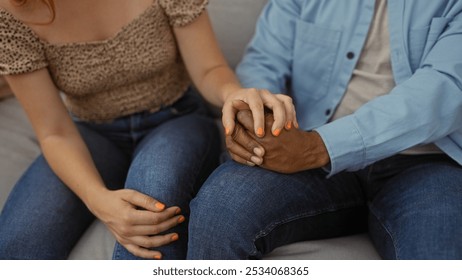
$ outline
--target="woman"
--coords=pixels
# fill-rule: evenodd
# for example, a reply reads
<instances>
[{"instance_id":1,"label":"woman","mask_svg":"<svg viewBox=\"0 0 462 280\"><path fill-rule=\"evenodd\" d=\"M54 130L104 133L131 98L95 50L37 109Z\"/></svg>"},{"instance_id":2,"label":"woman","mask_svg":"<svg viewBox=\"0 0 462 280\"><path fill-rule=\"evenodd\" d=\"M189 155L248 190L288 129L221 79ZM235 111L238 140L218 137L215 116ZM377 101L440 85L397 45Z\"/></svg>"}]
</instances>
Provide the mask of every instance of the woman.
<instances>
[{"instance_id":1,"label":"woman","mask_svg":"<svg viewBox=\"0 0 462 280\"><path fill-rule=\"evenodd\" d=\"M202 114L203 106L191 92L189 77L208 102L223 107L222 122L228 135L234 130L234 115L243 101L249 105L255 117L255 133L264 135L263 105L272 108L277 120L271 131L275 135L295 121L295 113L290 99L261 90L241 88L218 48L206 11L207 0L59 0L0 0L0 74L4 75L32 123L43 152L16 185L0 217L0 258L64 259L95 216L105 223L117 240L113 258L182 259L186 255L188 205L203 180L216 165L219 141L213 122ZM247 159L250 165L262 163L260 155Z\"/></svg>"}]
</instances>

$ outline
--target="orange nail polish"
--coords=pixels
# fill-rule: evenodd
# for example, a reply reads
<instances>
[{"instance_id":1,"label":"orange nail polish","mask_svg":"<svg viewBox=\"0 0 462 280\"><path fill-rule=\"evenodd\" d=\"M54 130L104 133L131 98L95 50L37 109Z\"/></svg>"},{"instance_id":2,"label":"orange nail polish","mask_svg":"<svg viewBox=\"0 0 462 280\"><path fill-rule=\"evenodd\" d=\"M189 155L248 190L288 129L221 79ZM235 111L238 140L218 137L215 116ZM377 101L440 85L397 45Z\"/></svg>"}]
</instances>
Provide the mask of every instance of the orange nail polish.
<instances>
[{"instance_id":1,"label":"orange nail polish","mask_svg":"<svg viewBox=\"0 0 462 280\"><path fill-rule=\"evenodd\" d=\"M180 216L177 221L179 222L177 223L181 223L185 221L185 217L184 216Z\"/></svg>"},{"instance_id":2,"label":"orange nail polish","mask_svg":"<svg viewBox=\"0 0 462 280\"><path fill-rule=\"evenodd\" d=\"M273 135L275 136L279 136L281 132L281 129L276 129L273 131Z\"/></svg>"},{"instance_id":3,"label":"orange nail polish","mask_svg":"<svg viewBox=\"0 0 462 280\"><path fill-rule=\"evenodd\" d=\"M153 257L155 258L153 259L160 260L161 260L162 256L161 255L157 255Z\"/></svg>"},{"instance_id":4,"label":"orange nail polish","mask_svg":"<svg viewBox=\"0 0 462 280\"><path fill-rule=\"evenodd\" d=\"M263 127L262 129L261 127L257 129L257 135L259 136L263 136Z\"/></svg>"},{"instance_id":5,"label":"orange nail polish","mask_svg":"<svg viewBox=\"0 0 462 280\"><path fill-rule=\"evenodd\" d=\"M172 234L171 241L177 241L179 238L178 234L174 234L173 236Z\"/></svg>"},{"instance_id":6,"label":"orange nail polish","mask_svg":"<svg viewBox=\"0 0 462 280\"><path fill-rule=\"evenodd\" d=\"M230 134L230 130L227 126L225 129L225 134L228 135Z\"/></svg>"},{"instance_id":7,"label":"orange nail polish","mask_svg":"<svg viewBox=\"0 0 462 280\"><path fill-rule=\"evenodd\" d=\"M160 210L164 210L165 209L165 205L159 202L158 201L155 205L157 209L158 208Z\"/></svg>"},{"instance_id":8,"label":"orange nail polish","mask_svg":"<svg viewBox=\"0 0 462 280\"><path fill-rule=\"evenodd\" d=\"M287 129L291 129L292 125L292 123L291 122L287 122L286 127Z\"/></svg>"},{"instance_id":9,"label":"orange nail polish","mask_svg":"<svg viewBox=\"0 0 462 280\"><path fill-rule=\"evenodd\" d=\"M175 212L176 216L177 215L181 213L181 209L179 208L177 208Z\"/></svg>"}]
</instances>

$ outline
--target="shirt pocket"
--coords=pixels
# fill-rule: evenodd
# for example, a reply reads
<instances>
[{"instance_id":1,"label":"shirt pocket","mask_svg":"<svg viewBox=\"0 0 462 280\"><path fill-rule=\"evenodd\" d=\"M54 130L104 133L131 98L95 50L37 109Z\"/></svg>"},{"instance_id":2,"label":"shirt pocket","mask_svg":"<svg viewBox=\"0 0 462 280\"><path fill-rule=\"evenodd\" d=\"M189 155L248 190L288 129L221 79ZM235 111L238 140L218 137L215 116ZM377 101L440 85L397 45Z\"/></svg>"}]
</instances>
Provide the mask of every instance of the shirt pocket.
<instances>
[{"instance_id":1,"label":"shirt pocket","mask_svg":"<svg viewBox=\"0 0 462 280\"><path fill-rule=\"evenodd\" d=\"M296 23L296 31L294 45L293 69L292 86L299 94L303 94L303 98L312 99L317 100L326 95L330 82L341 36L341 31L315 25L315 24L299 20Z\"/></svg>"}]
</instances>

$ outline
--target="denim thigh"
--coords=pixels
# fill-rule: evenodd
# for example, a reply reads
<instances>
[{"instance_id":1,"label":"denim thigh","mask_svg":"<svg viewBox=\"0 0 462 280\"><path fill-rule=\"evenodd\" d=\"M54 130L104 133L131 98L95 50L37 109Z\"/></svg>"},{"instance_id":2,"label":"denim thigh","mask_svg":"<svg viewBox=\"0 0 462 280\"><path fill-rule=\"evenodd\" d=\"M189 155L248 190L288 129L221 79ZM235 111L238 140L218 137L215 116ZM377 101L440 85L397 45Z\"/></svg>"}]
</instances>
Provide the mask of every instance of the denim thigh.
<instances>
[{"instance_id":1,"label":"denim thigh","mask_svg":"<svg viewBox=\"0 0 462 280\"><path fill-rule=\"evenodd\" d=\"M14 187L0 215L0 259L66 259L70 252L81 236L94 219L93 215L89 212L84 204L52 171L44 157L40 156L32 164ZM120 150L102 136L88 128L78 125L79 129L83 138L87 145L98 169L107 186L114 189L123 187L128 168L129 160Z\"/></svg>"},{"instance_id":2,"label":"denim thigh","mask_svg":"<svg viewBox=\"0 0 462 280\"><path fill-rule=\"evenodd\" d=\"M256 167L251 167L228 161L215 170L200 190L197 196L191 203L190 234L188 252L188 259L237 259L260 258L278 246L302 240L334 237L366 230L367 213L365 200L360 183L353 173L343 173L326 180L326 173L320 169L312 170L289 175L277 173Z\"/></svg>"},{"instance_id":3,"label":"denim thigh","mask_svg":"<svg viewBox=\"0 0 462 280\"><path fill-rule=\"evenodd\" d=\"M186 255L188 235L189 204L208 175L217 167L220 151L220 138L217 125L214 120L201 113L201 106L196 106L197 100L192 99L188 100L182 100L180 104L174 104L168 111L171 118L153 127L136 145L127 177L126 188L134 189L150 196L164 203L169 207L178 205L186 218L185 222L165 232L177 232L180 239L168 245L153 249L161 252L164 259L185 259ZM117 243L114 250L113 259L138 259ZM147 125L150 121L146 120L143 124Z\"/></svg>"},{"instance_id":4,"label":"denim thigh","mask_svg":"<svg viewBox=\"0 0 462 280\"><path fill-rule=\"evenodd\" d=\"M462 167L445 155L424 155L422 156L396 156L372 165L370 174L371 180L368 191L370 212L369 223L369 229L371 237L380 255L386 259L462 259Z\"/></svg>"}]
</instances>

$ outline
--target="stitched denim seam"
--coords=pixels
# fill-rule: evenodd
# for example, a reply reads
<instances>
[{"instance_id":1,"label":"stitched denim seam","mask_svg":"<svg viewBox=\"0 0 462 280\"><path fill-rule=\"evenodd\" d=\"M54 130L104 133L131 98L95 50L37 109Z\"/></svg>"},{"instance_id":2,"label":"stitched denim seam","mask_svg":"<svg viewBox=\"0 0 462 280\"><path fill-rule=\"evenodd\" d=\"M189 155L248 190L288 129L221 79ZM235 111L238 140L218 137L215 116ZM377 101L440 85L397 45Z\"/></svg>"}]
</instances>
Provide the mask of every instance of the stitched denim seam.
<instances>
[{"instance_id":1,"label":"stitched denim seam","mask_svg":"<svg viewBox=\"0 0 462 280\"><path fill-rule=\"evenodd\" d=\"M385 224L385 223L377 214L374 210L374 208L370 206L369 208L370 214L374 216L379 222L381 227L386 231L389 236L390 236L395 253L395 259L398 259L399 251L399 249L395 240L396 239L395 237L388 228Z\"/></svg>"}]
</instances>

